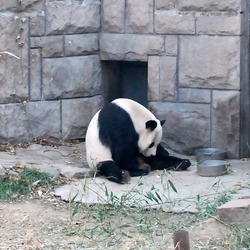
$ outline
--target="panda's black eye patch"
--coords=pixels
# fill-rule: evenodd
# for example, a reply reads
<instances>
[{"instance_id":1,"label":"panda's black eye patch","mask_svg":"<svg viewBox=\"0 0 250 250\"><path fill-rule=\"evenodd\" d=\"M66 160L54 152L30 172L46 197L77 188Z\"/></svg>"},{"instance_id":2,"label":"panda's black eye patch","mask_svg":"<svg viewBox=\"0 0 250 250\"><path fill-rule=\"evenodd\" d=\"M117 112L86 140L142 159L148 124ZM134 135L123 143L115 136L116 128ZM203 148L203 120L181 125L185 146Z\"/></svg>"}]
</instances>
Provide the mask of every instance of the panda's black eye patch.
<instances>
[{"instance_id":1,"label":"panda's black eye patch","mask_svg":"<svg viewBox=\"0 0 250 250\"><path fill-rule=\"evenodd\" d=\"M149 148L151 148L155 145L153 141L148 147Z\"/></svg>"}]
</instances>

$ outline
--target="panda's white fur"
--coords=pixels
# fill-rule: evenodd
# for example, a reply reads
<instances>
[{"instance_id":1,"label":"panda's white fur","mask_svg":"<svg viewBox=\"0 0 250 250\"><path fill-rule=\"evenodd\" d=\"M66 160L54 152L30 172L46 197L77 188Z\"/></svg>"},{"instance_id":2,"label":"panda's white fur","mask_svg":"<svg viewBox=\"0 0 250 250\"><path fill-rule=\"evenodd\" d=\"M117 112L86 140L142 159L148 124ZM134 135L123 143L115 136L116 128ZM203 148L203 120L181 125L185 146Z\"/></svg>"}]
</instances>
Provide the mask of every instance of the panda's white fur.
<instances>
[{"instance_id":1,"label":"panda's white fur","mask_svg":"<svg viewBox=\"0 0 250 250\"><path fill-rule=\"evenodd\" d=\"M135 130L139 136L139 139L137 143L138 147L140 153L147 157L156 154L156 150L157 146L160 142L162 137L162 128L161 123L150 111L140 104L132 100L124 98L120 98L113 101L112 103L117 105L128 113L132 121ZM91 121L88 127L86 135L86 155L88 164L90 168L97 169L98 163L106 161L112 161L112 155L109 147L104 145L100 140L99 135L99 122L99 118L100 110L94 116ZM158 125L152 130L145 127L146 122L150 120L154 120ZM155 144L149 148L149 147L153 143Z\"/></svg>"},{"instance_id":2,"label":"panda's white fur","mask_svg":"<svg viewBox=\"0 0 250 250\"><path fill-rule=\"evenodd\" d=\"M90 168L96 170L96 167L99 162L105 161L112 160L112 158L111 153L109 148L102 144L99 138L98 118L99 116L100 111L98 111L94 116L90 122L86 133L85 143L86 145L86 156L87 162Z\"/></svg>"}]
</instances>

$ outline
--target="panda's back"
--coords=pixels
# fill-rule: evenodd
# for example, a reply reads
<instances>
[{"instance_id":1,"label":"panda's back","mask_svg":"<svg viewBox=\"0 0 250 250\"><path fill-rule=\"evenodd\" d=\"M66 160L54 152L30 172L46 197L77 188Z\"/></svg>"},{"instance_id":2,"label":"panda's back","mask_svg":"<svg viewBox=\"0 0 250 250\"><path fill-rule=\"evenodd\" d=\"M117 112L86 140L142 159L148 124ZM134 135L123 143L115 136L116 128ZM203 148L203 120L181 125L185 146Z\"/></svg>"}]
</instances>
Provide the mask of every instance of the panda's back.
<instances>
[{"instance_id":1,"label":"panda's back","mask_svg":"<svg viewBox=\"0 0 250 250\"><path fill-rule=\"evenodd\" d=\"M137 153L138 149L137 143L139 139L139 136L135 129L134 125L129 113L121 107L115 103L111 102L105 107L101 110L98 117L99 137L102 144L110 148L113 160L121 164L125 159L123 158L129 156L130 152ZM126 156L124 153L122 152L126 152Z\"/></svg>"},{"instance_id":2,"label":"panda's back","mask_svg":"<svg viewBox=\"0 0 250 250\"><path fill-rule=\"evenodd\" d=\"M149 120L157 120L155 116L146 108L140 104L130 99L124 98L117 98L119 99L115 99L112 103L114 103L120 107L128 113L133 123L133 125L137 133L145 129L145 123Z\"/></svg>"}]
</instances>

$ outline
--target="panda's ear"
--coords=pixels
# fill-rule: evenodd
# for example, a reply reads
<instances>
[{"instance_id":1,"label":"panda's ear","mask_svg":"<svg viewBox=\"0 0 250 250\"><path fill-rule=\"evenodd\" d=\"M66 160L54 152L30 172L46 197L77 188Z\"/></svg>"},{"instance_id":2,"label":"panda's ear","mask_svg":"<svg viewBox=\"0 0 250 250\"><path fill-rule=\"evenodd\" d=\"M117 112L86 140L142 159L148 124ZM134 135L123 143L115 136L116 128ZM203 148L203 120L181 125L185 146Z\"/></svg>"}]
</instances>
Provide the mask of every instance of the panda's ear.
<instances>
[{"instance_id":1,"label":"panda's ear","mask_svg":"<svg viewBox=\"0 0 250 250\"><path fill-rule=\"evenodd\" d=\"M145 123L146 127L146 129L150 129L152 132L157 126L157 122L154 120L150 120Z\"/></svg>"},{"instance_id":2,"label":"panda's ear","mask_svg":"<svg viewBox=\"0 0 250 250\"><path fill-rule=\"evenodd\" d=\"M167 121L165 120L161 120L160 123L162 127L165 123Z\"/></svg>"}]
</instances>

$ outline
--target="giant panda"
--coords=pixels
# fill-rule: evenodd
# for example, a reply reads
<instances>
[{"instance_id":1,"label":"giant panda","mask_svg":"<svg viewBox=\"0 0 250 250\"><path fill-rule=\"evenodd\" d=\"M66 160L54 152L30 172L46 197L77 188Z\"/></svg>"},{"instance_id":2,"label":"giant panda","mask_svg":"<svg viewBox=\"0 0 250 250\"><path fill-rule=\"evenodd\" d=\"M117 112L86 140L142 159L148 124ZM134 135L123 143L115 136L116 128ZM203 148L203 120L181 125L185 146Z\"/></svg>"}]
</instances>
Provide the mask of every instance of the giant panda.
<instances>
[{"instance_id":1,"label":"giant panda","mask_svg":"<svg viewBox=\"0 0 250 250\"><path fill-rule=\"evenodd\" d=\"M86 156L87 162L90 168L99 174L105 176L108 180L119 183L124 183L128 182L129 178L135 176L140 176L148 174L151 169L163 168L162 159L167 160L168 153L160 144L162 137L162 126L165 121L158 120L150 111L140 104L130 99L124 98L119 98L108 104L94 115L88 126L85 139L86 143ZM183 160L179 159L178 162L167 164L167 168L177 166Z\"/></svg>"}]
</instances>

